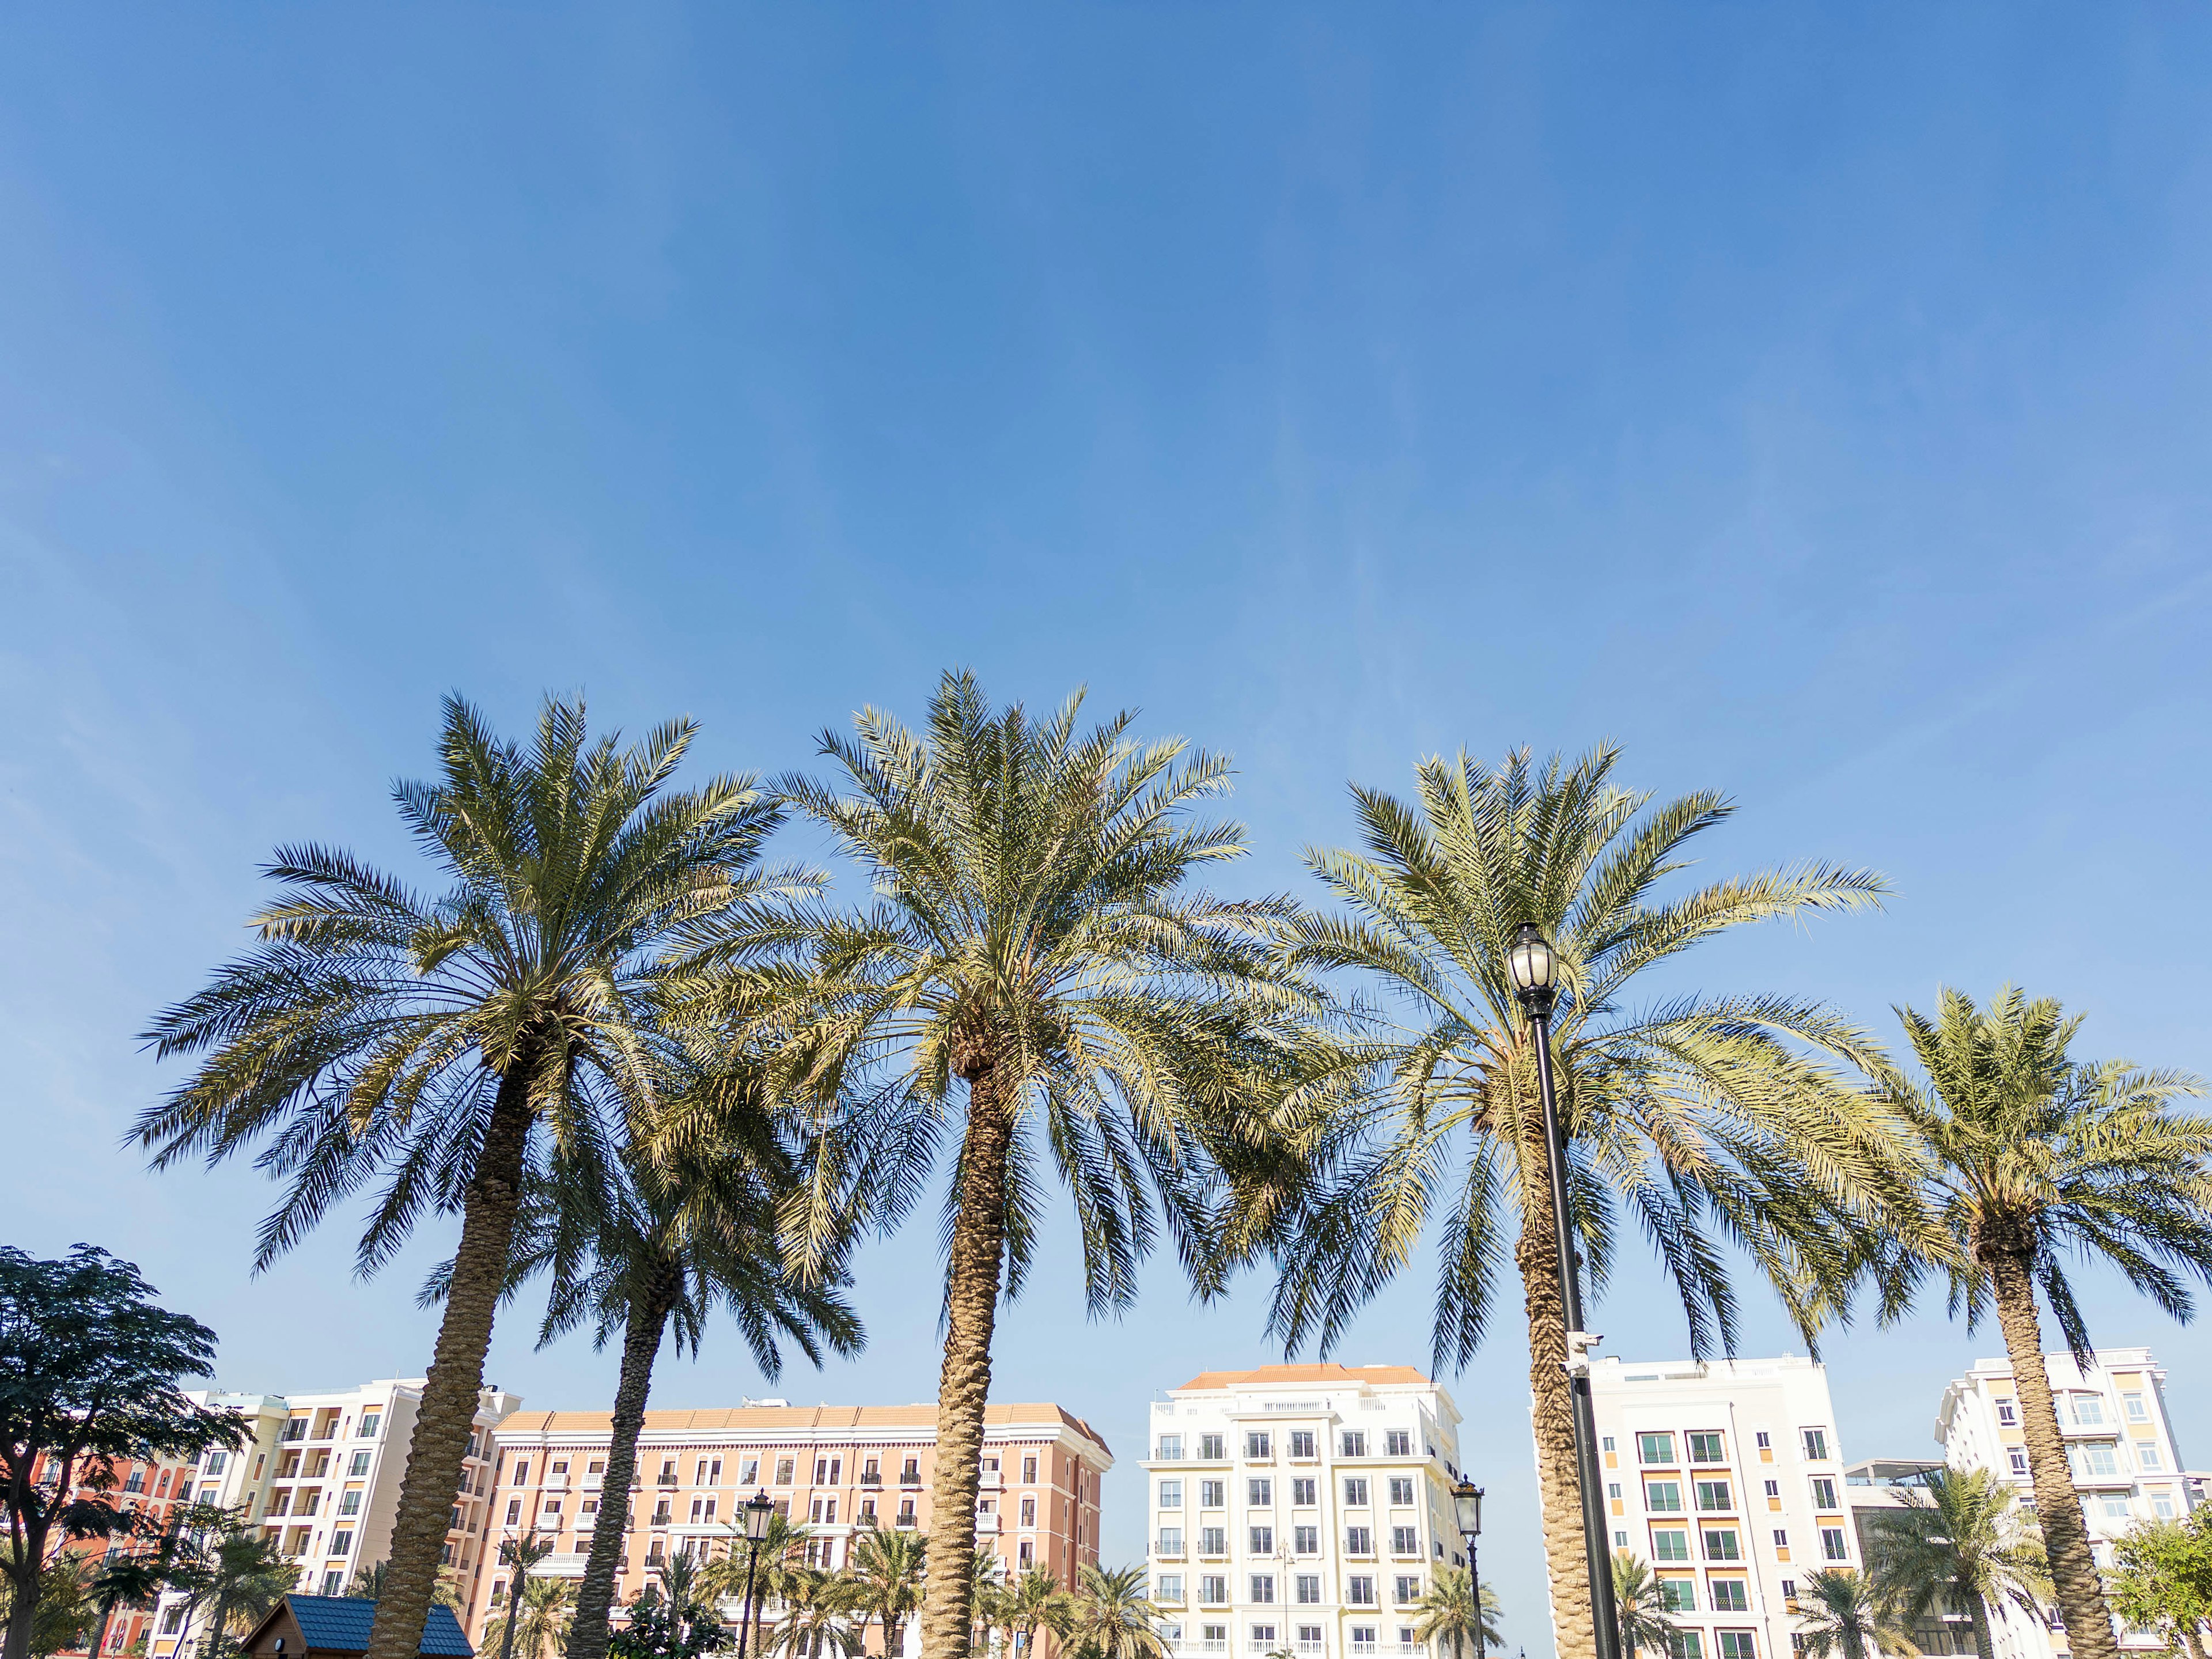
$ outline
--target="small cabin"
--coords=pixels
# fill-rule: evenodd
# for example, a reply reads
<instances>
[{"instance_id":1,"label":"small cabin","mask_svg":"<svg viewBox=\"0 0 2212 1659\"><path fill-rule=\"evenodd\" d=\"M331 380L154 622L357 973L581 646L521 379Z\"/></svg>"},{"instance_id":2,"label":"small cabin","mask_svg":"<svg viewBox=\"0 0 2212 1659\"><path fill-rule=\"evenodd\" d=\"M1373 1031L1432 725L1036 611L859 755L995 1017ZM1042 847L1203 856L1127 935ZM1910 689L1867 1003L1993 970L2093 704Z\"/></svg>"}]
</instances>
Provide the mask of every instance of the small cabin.
<instances>
[{"instance_id":1,"label":"small cabin","mask_svg":"<svg viewBox=\"0 0 2212 1659\"><path fill-rule=\"evenodd\" d=\"M357 1659L366 1652L377 1602L365 1598L290 1594L284 1596L259 1623L243 1644L243 1653L255 1659ZM419 1650L424 1659L474 1659L474 1654L452 1608L434 1603L426 1619Z\"/></svg>"}]
</instances>

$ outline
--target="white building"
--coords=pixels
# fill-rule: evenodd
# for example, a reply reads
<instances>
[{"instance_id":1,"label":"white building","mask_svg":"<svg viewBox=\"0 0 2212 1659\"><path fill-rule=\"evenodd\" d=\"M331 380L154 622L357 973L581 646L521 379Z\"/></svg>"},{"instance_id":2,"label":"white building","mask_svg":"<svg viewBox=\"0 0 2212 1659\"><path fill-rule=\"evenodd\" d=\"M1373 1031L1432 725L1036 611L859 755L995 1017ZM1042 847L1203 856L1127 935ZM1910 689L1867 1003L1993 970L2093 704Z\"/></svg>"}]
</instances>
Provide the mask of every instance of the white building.
<instances>
[{"instance_id":1,"label":"white building","mask_svg":"<svg viewBox=\"0 0 2212 1659\"><path fill-rule=\"evenodd\" d=\"M276 1395L191 1393L197 1403L229 1408L247 1420L252 1438L240 1449L210 1450L201 1460L194 1502L219 1504L257 1525L298 1567L301 1592L340 1595L355 1572L386 1559L408 1450L425 1382L418 1379L384 1379L339 1392ZM478 1561L487 1543L485 1503L490 1483L491 1430L521 1404L519 1396L489 1389L483 1392L445 1549L445 1564L467 1572ZM204 1631L186 1626L184 1598L172 1592L157 1610L151 1654L159 1659L191 1651Z\"/></svg>"},{"instance_id":2,"label":"white building","mask_svg":"<svg viewBox=\"0 0 2212 1659\"><path fill-rule=\"evenodd\" d=\"M1162 1633L1174 1654L1255 1659L1285 1648L1309 1659L1372 1659L1376 1654L1422 1655L1411 1607L1425 1595L1439 1565L1464 1565L1449 1492L1457 1475L1459 1413L1447 1392L1411 1367L1292 1364L1201 1374L1152 1407L1146 1476L1152 1521L1149 1559L1152 1599L1163 1608Z\"/></svg>"},{"instance_id":3,"label":"white building","mask_svg":"<svg viewBox=\"0 0 2212 1659\"><path fill-rule=\"evenodd\" d=\"M2185 1515L2202 1494L2183 1469L2164 1401L2165 1374L2145 1347L2098 1350L2087 1370L2063 1352L2044 1356L2072 1474L2100 1566L2110 1566L2112 1541L2141 1520ZM2033 1503L2030 1476L2012 1365L2007 1359L1984 1359L1946 1388L1935 1430L1950 1467L1991 1468L2019 1487L2023 1501ZM2064 1632L2008 1609L1992 1608L1993 1632L1998 1659L2045 1659L2068 1650ZM2156 1637L2122 1632L2123 1646L2148 1651L2163 1650L2165 1643Z\"/></svg>"},{"instance_id":4,"label":"white building","mask_svg":"<svg viewBox=\"0 0 2212 1659\"><path fill-rule=\"evenodd\" d=\"M1652 1563L1680 1632L1678 1659L1771 1659L1791 1652L1796 1577L1818 1567L1859 1567L1862 1560L1846 1499L1841 1453L1824 1366L1805 1358L1632 1364L1608 1357L1592 1366L1594 1406L1613 1547L1631 1550Z\"/></svg>"}]
</instances>

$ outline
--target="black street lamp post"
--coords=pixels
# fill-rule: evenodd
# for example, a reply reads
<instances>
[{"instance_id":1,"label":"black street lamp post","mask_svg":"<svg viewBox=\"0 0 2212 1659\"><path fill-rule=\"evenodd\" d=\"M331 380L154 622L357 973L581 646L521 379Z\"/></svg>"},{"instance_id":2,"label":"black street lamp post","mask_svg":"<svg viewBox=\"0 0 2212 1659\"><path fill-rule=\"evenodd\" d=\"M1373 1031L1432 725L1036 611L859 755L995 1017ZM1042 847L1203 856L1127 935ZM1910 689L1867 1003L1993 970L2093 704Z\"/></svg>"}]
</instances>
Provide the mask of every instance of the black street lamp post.
<instances>
[{"instance_id":1,"label":"black street lamp post","mask_svg":"<svg viewBox=\"0 0 2212 1659\"><path fill-rule=\"evenodd\" d=\"M1480 1531L1480 1513L1484 1491L1463 1475L1452 1491L1456 1522L1467 1552L1475 1633L1476 1659L1486 1659L1476 1541Z\"/></svg>"},{"instance_id":2,"label":"black street lamp post","mask_svg":"<svg viewBox=\"0 0 2212 1659\"><path fill-rule=\"evenodd\" d=\"M1571 1221L1565 1154L1557 1109L1553 1073L1550 1020L1557 994L1557 960L1552 947L1535 924L1523 923L1508 955L1508 970L1516 994L1533 1026L1565 1326L1566 1363L1572 1398L1575 1445L1597 1659L1620 1659L1620 1635L1597 1455L1589 1353L1600 1339L1584 1330L1577 1260Z\"/></svg>"},{"instance_id":3,"label":"black street lamp post","mask_svg":"<svg viewBox=\"0 0 2212 1659\"><path fill-rule=\"evenodd\" d=\"M744 1605L741 1619L738 1659L745 1659L750 1626L753 1619L755 1580L759 1547L768 1531L775 1504L763 1488L743 1506L744 1532L748 1545L748 1564Z\"/></svg>"}]
</instances>

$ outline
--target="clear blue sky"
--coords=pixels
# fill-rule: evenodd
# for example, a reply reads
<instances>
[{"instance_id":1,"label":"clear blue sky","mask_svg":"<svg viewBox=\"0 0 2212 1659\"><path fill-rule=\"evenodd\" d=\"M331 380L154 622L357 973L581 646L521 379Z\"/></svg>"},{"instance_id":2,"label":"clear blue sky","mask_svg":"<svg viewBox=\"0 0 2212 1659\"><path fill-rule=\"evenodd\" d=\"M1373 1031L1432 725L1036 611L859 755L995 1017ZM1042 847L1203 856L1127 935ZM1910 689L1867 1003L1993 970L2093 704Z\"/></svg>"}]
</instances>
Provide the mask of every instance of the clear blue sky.
<instances>
[{"instance_id":1,"label":"clear blue sky","mask_svg":"<svg viewBox=\"0 0 2212 1659\"><path fill-rule=\"evenodd\" d=\"M1346 834L1346 780L1399 785L1425 751L1621 742L1637 783L1729 789L1742 804L1708 869L1816 856L1877 866L1896 884L1889 911L1710 950L1683 984L1816 994L1889 1029L1889 1004L2014 978L2088 1012L2082 1049L2206 1071L2208 453L2212 453L2212 19L2199 9L1985 7L930 7L15 9L0 28L0 915L6 1238L42 1251L103 1242L222 1332L225 1384L281 1389L419 1370L430 1341L406 1268L356 1285L343 1227L249 1281L251 1231L270 1194L248 1170L146 1177L118 1137L163 1080L131 1035L234 948L274 843L320 836L407 867L384 791L428 766L438 696L457 687L519 726L544 690L584 690L608 723L696 714L707 763L771 771L809 762L811 734L867 701L912 714L948 664L1033 701L1071 689L1236 755L1256 851L1232 884L1304 891L1297 848ZM1085 1324L1063 1238L1000 1341L1001 1394L1061 1400L1134 1455L1146 1398L1204 1366L1265 1359L1256 1291L1196 1313L1165 1268L1123 1327ZM1516 1641L1545 1653L1521 1352L1510 1322L1456 1389ZM1942 1380L1996 1342L1929 1321L1832 1345L1846 1452L1924 1451ZM927 1231L866 1259L867 1357L776 1390L811 1402L924 1399L935 1370ZM2173 1364L2184 1448L2212 1464L2208 1339L2100 1290L2093 1325ZM544 1406L604 1401L613 1366L580 1341L536 1355L520 1317L499 1337L492 1376ZM1632 1273L1600 1311L1613 1352L1680 1352L1680 1320ZM1346 1358L1420 1361L1427 1267L1363 1322ZM661 1377L663 1402L708 1404L763 1389L731 1342ZM1135 1555L1143 1528L1127 1461L1108 1486L1109 1554ZM1757 1294L1748 1348L1788 1346Z\"/></svg>"}]
</instances>

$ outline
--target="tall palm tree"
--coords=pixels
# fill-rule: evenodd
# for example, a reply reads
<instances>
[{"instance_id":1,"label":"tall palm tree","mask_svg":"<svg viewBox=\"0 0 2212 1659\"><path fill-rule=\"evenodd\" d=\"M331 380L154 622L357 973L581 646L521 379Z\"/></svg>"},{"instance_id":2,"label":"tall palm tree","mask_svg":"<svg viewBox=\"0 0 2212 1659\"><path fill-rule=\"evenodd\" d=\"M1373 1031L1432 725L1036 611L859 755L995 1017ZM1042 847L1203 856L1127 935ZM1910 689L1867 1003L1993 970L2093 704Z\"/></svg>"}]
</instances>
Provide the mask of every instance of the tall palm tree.
<instances>
[{"instance_id":1,"label":"tall palm tree","mask_svg":"<svg viewBox=\"0 0 2212 1659\"><path fill-rule=\"evenodd\" d=\"M1661 890L1693 839L1733 811L1722 796L1699 792L1660 805L1613 783L1617 752L1610 746L1536 769L1524 750L1493 770L1467 756L1423 762L1414 804L1362 787L1352 790L1364 850L1307 850L1307 866L1350 911L1300 918L1296 966L1370 975L1412 1018L1346 1052L1370 1078L1367 1109L1280 1262L1269 1329L1292 1348L1312 1338L1327 1353L1356 1312L1406 1265L1433 1220L1442 1220L1431 1352L1438 1368L1464 1365L1488 1332L1509 1251L1523 1286L1544 1534L1559 1653L1571 1659L1592 1652L1595 1635L1575 1450L1565 1323L1531 1021L1514 994L1507 955L1524 923L1540 927L1554 945L1562 982L1551 1025L1573 1220L1594 1291L1602 1287L1623 1218L1644 1233L1680 1291L1693 1352L1732 1346L1738 1317L1723 1239L1745 1245L1810 1342L1854 1271L1846 1239L1909 1196L1879 1107L1852 1095L1800 1045L1863 1060L1870 1051L1843 1020L1813 1004L1775 994L1677 998L1635 1012L1624 1006L1640 979L1722 931L1753 922L1874 905L1883 889L1876 875L1821 866L1758 873L1669 896Z\"/></svg>"},{"instance_id":2,"label":"tall palm tree","mask_svg":"<svg viewBox=\"0 0 2212 1659\"><path fill-rule=\"evenodd\" d=\"M1497 1625L1500 1608L1495 1590L1486 1583L1480 1587L1479 1598L1473 1576L1467 1568L1438 1569L1431 1585L1412 1608L1421 1621L1416 1626L1417 1639L1423 1643L1449 1639L1455 1659L1462 1659L1469 1643L1474 1640L1484 1652L1502 1653L1505 1641Z\"/></svg>"},{"instance_id":3,"label":"tall palm tree","mask_svg":"<svg viewBox=\"0 0 2212 1659\"><path fill-rule=\"evenodd\" d=\"M557 1535L538 1534L534 1521L527 1531L519 1536L503 1538L498 1548L498 1560L513 1573L506 1586L505 1599L509 1611L501 1626L500 1659L513 1659L518 1620L514 1611L523 1604L531 1571L556 1550Z\"/></svg>"},{"instance_id":4,"label":"tall palm tree","mask_svg":"<svg viewBox=\"0 0 2212 1659\"><path fill-rule=\"evenodd\" d=\"M1893 1487L1899 1507L1868 1515L1869 1563L1874 1591L1907 1627L1920 1623L1936 1606L1961 1602L1971 1616L1978 1659L1994 1659L1991 1610L2008 1605L2028 1618L2039 1617L2039 1605L2051 1599L2052 1588L2035 1522L2021 1512L2012 1487L1987 1469L1931 1471L1923 1487Z\"/></svg>"},{"instance_id":5,"label":"tall palm tree","mask_svg":"<svg viewBox=\"0 0 2212 1659\"><path fill-rule=\"evenodd\" d=\"M1822 1569L1808 1571L1799 1581L1798 1632L1804 1638L1801 1651L1810 1659L1877 1659L1881 1654L1919 1655L1906 1627L1870 1578L1850 1569Z\"/></svg>"},{"instance_id":6,"label":"tall palm tree","mask_svg":"<svg viewBox=\"0 0 2212 1659\"><path fill-rule=\"evenodd\" d=\"M560 1577L523 1581L520 1598L510 1593L501 1632L502 1652L518 1654L520 1659L558 1659L566 1653L574 1582Z\"/></svg>"},{"instance_id":7,"label":"tall palm tree","mask_svg":"<svg viewBox=\"0 0 2212 1659\"><path fill-rule=\"evenodd\" d=\"M726 1307L766 1378L780 1376L785 1338L819 1368L824 1346L849 1357L863 1345L861 1326L838 1290L846 1280L842 1261L803 1280L783 1271L778 1241L777 1207L795 1183L798 1170L759 1101L756 1085L724 1091L744 1097L739 1110L725 1097L720 1136L665 1149L655 1144L650 1122L642 1123L611 1187L599 1166L556 1168L527 1182L508 1280L511 1291L542 1271L552 1280L539 1345L542 1348L588 1320L598 1347L619 1336L621 1355L600 1511L579 1587L566 1650L569 1659L605 1659L617 1569L623 1557L629 1499L654 1366L665 1339L696 1356L714 1307Z\"/></svg>"},{"instance_id":8,"label":"tall palm tree","mask_svg":"<svg viewBox=\"0 0 2212 1659\"><path fill-rule=\"evenodd\" d=\"M927 1558L927 1538L915 1529L882 1529L871 1528L860 1532L854 1546L848 1567L854 1581L854 1607L860 1619L858 1633L865 1644L867 1625L871 1620L882 1626L885 1659L897 1656L905 1626L921 1606Z\"/></svg>"},{"instance_id":9,"label":"tall palm tree","mask_svg":"<svg viewBox=\"0 0 2212 1659\"><path fill-rule=\"evenodd\" d=\"M136 1125L156 1165L232 1157L268 1137L260 1161L291 1185L261 1231L258 1267L293 1245L337 1202L373 1182L383 1186L357 1255L364 1273L386 1261L427 1212L461 1216L453 1283L412 1437L391 1540L391 1580L374 1618L367 1659L413 1659L435 1584L451 1502L471 1427L533 1133L579 1166L605 1161L623 1139L623 1115L655 1094L647 1021L665 951L678 939L696 949L701 933L777 884L750 869L777 813L743 778L718 777L690 793L667 788L694 733L689 722L663 726L631 750L587 738L582 704L548 701L528 749L495 738L476 709L452 696L445 703L440 779L394 787L402 819L448 885L428 896L340 850L313 845L280 848L266 871L285 890L254 919L260 946L220 969L204 990L161 1013L147 1036L161 1057L204 1055L193 1074Z\"/></svg>"},{"instance_id":10,"label":"tall palm tree","mask_svg":"<svg viewBox=\"0 0 2212 1659\"><path fill-rule=\"evenodd\" d=\"M879 902L860 915L816 909L783 937L808 951L809 972L787 982L702 979L696 1017L726 1020L759 1003L746 1033L779 1035L778 1096L848 1104L834 1133L823 1134L821 1193L854 1194L886 1228L905 1218L949 1142L948 1261L932 1512L948 1522L934 1540L921 1626L927 1659L965 1659L970 1645L974 1515L997 1307L1023 1287L1054 1174L1068 1186L1083 1237L1086 1298L1094 1317L1126 1308L1137 1294L1137 1268L1165 1224L1200 1291L1218 1290L1228 1268L1215 1249L1217 1179L1225 1165L1273 1168L1255 1148L1318 995L1283 965L1274 942L1292 908L1284 900L1226 902L1187 885L1194 871L1243 852L1242 830L1193 814L1227 785L1227 763L1172 740L1140 745L1122 714L1088 733L1078 731L1079 697L1040 722L1015 705L994 714L972 677L946 675L919 735L872 708L856 715L854 738L824 733L821 748L841 769L838 787L790 779L781 793L866 867Z\"/></svg>"},{"instance_id":11,"label":"tall palm tree","mask_svg":"<svg viewBox=\"0 0 2212 1659\"><path fill-rule=\"evenodd\" d=\"M2093 1363L2091 1340L2064 1267L2069 1254L2108 1261L2170 1316L2185 1321L2195 1309L2188 1279L2212 1280L2212 1117L2177 1105L2202 1087L2181 1073L2136 1070L2128 1062L2075 1063L2067 1053L2081 1018L2064 1017L2057 1002L2005 988L1985 1011L1961 992L1944 989L1934 1019L1907 1007L1898 1010L1926 1086L1887 1062L1875 1068L1876 1094L1901 1116L1927 1164L1927 1206L1941 1224L1932 1241L1901 1251L1904 1279L1929 1268L1947 1276L1953 1310L1964 1309L1970 1327L1994 1305L2011 1362L2038 1517L2070 1645L2076 1659L2118 1659L2118 1650L2059 1426L2044 1354L2037 1291L2039 1287L2074 1357L2085 1369Z\"/></svg>"},{"instance_id":12,"label":"tall palm tree","mask_svg":"<svg viewBox=\"0 0 2212 1659\"><path fill-rule=\"evenodd\" d=\"M1622 1649L1628 1659L1634 1659L1639 1647L1665 1652L1676 1628L1666 1606L1662 1583L1648 1562L1627 1549L1615 1549L1612 1559L1615 1604L1620 1626Z\"/></svg>"},{"instance_id":13,"label":"tall palm tree","mask_svg":"<svg viewBox=\"0 0 2212 1659\"><path fill-rule=\"evenodd\" d=\"M1072 1594L1062 1587L1054 1574L1042 1567L1034 1567L1019 1576L1009 1592L1008 1624L1022 1651L1033 1658L1038 1630L1064 1631L1074 1614L1074 1601Z\"/></svg>"},{"instance_id":14,"label":"tall palm tree","mask_svg":"<svg viewBox=\"0 0 2212 1659\"><path fill-rule=\"evenodd\" d=\"M106 1632L114 1612L118 1607L137 1609L150 1608L169 1582L168 1565L161 1553L132 1554L117 1553L108 1556L93 1573L87 1588L98 1615L86 1650L92 1659L101 1659Z\"/></svg>"},{"instance_id":15,"label":"tall palm tree","mask_svg":"<svg viewBox=\"0 0 2212 1659\"><path fill-rule=\"evenodd\" d=\"M1161 1611L1148 1597L1146 1570L1140 1565L1110 1570L1085 1564L1080 1569L1066 1630L1068 1638L1087 1659L1166 1659L1167 1650L1156 1626Z\"/></svg>"}]
</instances>

